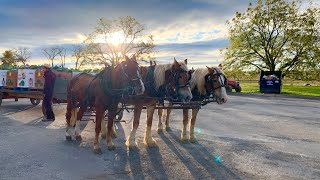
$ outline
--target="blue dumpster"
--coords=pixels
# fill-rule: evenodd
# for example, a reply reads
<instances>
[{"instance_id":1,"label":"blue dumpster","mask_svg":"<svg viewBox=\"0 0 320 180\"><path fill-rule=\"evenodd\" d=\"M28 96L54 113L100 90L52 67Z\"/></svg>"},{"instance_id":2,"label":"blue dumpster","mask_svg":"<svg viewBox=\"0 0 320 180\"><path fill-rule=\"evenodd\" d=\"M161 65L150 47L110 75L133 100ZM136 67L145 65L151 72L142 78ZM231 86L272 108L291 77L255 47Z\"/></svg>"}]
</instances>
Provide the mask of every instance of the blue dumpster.
<instances>
[{"instance_id":1,"label":"blue dumpster","mask_svg":"<svg viewBox=\"0 0 320 180\"><path fill-rule=\"evenodd\" d=\"M260 92L263 93L275 93L280 94L282 86L282 72L280 71L261 71L259 83L260 87Z\"/></svg>"}]
</instances>

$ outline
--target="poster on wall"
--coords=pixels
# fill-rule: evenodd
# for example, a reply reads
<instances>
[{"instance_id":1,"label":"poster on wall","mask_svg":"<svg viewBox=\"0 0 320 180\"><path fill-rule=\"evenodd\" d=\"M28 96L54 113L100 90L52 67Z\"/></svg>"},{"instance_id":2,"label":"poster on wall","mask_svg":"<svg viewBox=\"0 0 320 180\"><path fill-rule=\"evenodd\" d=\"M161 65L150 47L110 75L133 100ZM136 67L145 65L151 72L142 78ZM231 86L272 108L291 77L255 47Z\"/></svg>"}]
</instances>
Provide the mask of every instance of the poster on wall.
<instances>
[{"instance_id":1,"label":"poster on wall","mask_svg":"<svg viewBox=\"0 0 320 180\"><path fill-rule=\"evenodd\" d=\"M0 70L0 78L1 82L0 83L0 87L5 86L6 86L7 72L9 70Z\"/></svg>"},{"instance_id":2,"label":"poster on wall","mask_svg":"<svg viewBox=\"0 0 320 180\"><path fill-rule=\"evenodd\" d=\"M33 69L18 69L18 76L17 80L18 78L17 85L19 87L34 87L35 79L35 71L37 70Z\"/></svg>"}]
</instances>

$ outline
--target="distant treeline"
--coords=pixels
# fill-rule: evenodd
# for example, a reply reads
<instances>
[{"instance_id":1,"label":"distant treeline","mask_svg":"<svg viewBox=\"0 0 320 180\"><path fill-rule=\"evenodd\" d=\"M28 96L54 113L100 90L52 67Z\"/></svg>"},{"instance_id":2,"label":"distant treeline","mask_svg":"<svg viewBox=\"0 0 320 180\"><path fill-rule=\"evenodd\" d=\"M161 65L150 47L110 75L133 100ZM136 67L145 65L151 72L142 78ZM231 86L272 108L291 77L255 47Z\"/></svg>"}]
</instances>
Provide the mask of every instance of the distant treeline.
<instances>
[{"instance_id":1,"label":"distant treeline","mask_svg":"<svg viewBox=\"0 0 320 180\"><path fill-rule=\"evenodd\" d=\"M303 71L293 70L289 73L284 77L283 76L283 80L293 80L312 81L320 81L320 70L305 70ZM258 80L260 77L260 71L251 71L233 70L224 70L225 73L228 79L239 80L247 80L251 81Z\"/></svg>"}]
</instances>

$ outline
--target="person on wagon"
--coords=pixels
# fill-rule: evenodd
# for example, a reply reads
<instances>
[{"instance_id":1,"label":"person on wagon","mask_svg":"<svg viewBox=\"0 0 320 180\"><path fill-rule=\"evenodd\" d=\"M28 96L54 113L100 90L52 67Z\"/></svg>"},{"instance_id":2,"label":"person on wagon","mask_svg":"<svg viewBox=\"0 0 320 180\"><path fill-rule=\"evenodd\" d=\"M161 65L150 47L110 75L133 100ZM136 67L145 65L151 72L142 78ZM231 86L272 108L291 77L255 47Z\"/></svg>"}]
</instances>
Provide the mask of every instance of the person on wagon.
<instances>
[{"instance_id":1,"label":"person on wagon","mask_svg":"<svg viewBox=\"0 0 320 180\"><path fill-rule=\"evenodd\" d=\"M43 91L44 95L43 104L45 108L46 112L46 117L44 117L43 121L53 121L55 120L55 116L52 109L52 102L53 92L56 76L51 70L51 68L49 64L44 64L43 67L44 77L45 81Z\"/></svg>"}]
</instances>

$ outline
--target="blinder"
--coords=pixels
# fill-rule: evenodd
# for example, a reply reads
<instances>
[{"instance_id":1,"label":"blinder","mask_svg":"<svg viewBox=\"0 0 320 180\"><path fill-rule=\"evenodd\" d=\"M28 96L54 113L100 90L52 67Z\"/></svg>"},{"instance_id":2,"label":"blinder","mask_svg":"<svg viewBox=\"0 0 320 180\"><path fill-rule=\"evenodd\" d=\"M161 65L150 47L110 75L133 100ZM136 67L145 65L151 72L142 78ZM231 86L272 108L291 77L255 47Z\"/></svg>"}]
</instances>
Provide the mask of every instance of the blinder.
<instances>
[{"instance_id":1,"label":"blinder","mask_svg":"<svg viewBox=\"0 0 320 180\"><path fill-rule=\"evenodd\" d=\"M173 77L175 81L176 86L175 89L176 87L176 92L181 88L190 87L191 73L193 72L188 71L190 72L185 71L181 69L178 70L173 72ZM189 76L188 79L187 83L185 84L180 85L179 82L179 80L181 77L180 73L188 73Z\"/></svg>"},{"instance_id":2,"label":"blinder","mask_svg":"<svg viewBox=\"0 0 320 180\"><path fill-rule=\"evenodd\" d=\"M214 90L222 87L226 87L227 85L227 80L226 76L222 73L218 73L214 74L210 74L205 76L206 85L208 82L208 84L212 84L213 85L212 89ZM215 81L215 77L219 77L217 78L221 81L219 82L222 82L221 76L224 77L225 81L224 79L223 84L219 84L221 85L217 87L214 87L214 84L217 83L218 83L216 79Z\"/></svg>"}]
</instances>

